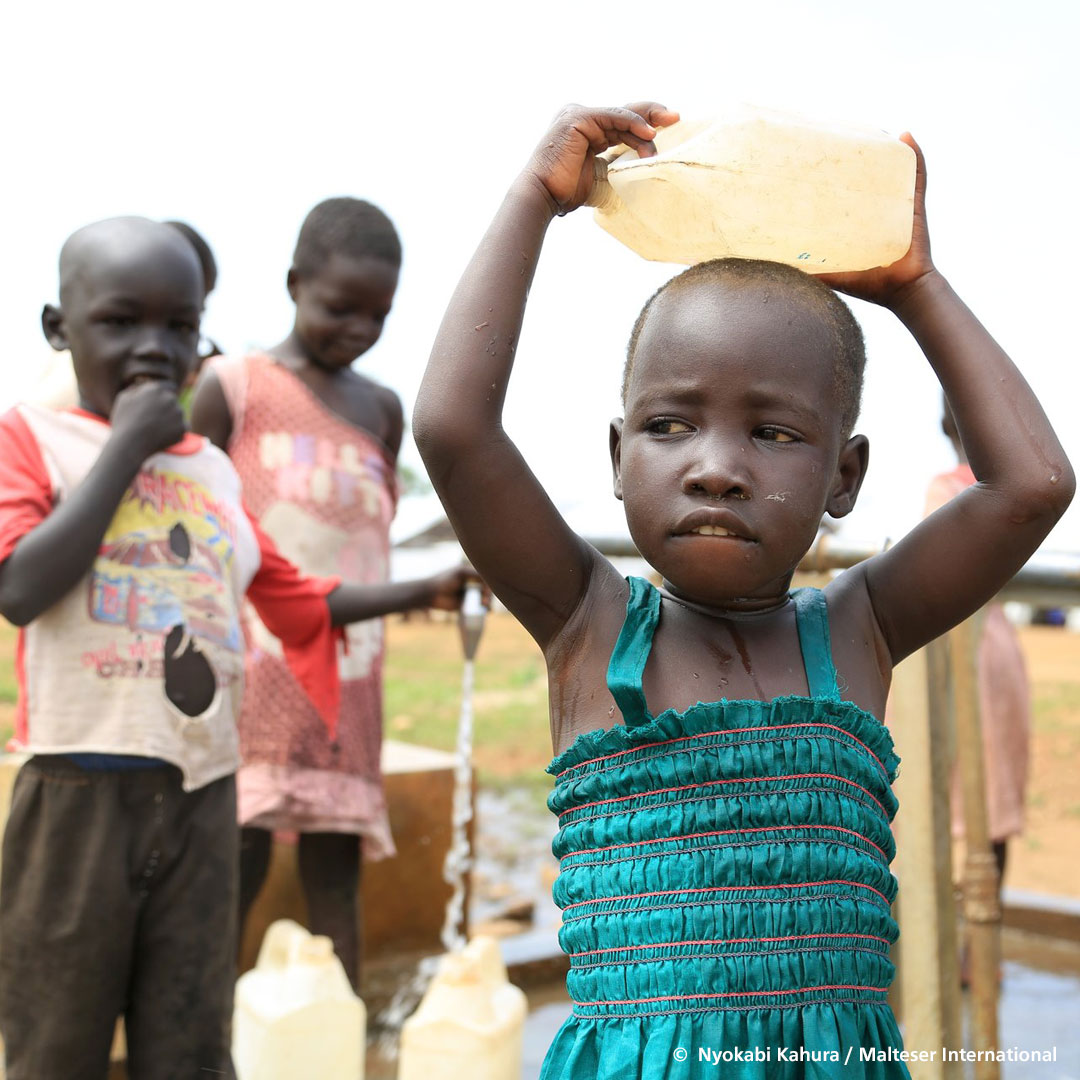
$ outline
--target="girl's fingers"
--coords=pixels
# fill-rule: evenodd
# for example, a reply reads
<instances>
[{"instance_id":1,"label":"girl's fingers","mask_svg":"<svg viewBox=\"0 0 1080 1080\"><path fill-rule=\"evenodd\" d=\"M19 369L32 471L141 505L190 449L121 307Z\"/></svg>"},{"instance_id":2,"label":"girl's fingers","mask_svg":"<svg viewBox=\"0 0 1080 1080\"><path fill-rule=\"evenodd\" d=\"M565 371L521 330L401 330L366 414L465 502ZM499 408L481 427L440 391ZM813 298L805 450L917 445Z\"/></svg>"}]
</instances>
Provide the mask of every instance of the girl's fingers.
<instances>
[{"instance_id":1,"label":"girl's fingers","mask_svg":"<svg viewBox=\"0 0 1080 1080\"><path fill-rule=\"evenodd\" d=\"M899 139L914 151L916 158L916 174L915 191L917 200L925 195L927 180L927 172L925 158L921 149L910 132L903 132Z\"/></svg>"},{"instance_id":2,"label":"girl's fingers","mask_svg":"<svg viewBox=\"0 0 1080 1080\"><path fill-rule=\"evenodd\" d=\"M680 117L677 111L671 110L659 103L648 101L627 104L626 109L640 116L649 124L654 127L664 127L676 122Z\"/></svg>"},{"instance_id":3,"label":"girl's fingers","mask_svg":"<svg viewBox=\"0 0 1080 1080\"><path fill-rule=\"evenodd\" d=\"M603 132L608 146L624 144L634 150L642 157L653 156L656 152L656 148L652 138L642 138L630 131L620 131L612 129Z\"/></svg>"}]
</instances>

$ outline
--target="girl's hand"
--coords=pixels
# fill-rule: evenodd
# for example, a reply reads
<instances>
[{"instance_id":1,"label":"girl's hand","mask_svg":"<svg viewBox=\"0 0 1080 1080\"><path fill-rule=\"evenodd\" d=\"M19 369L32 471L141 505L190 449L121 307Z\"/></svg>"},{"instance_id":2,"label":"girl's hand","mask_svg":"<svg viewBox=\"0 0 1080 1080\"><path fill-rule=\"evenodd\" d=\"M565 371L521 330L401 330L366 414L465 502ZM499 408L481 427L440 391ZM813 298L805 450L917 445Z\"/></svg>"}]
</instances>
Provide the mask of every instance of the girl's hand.
<instances>
[{"instance_id":1,"label":"girl's hand","mask_svg":"<svg viewBox=\"0 0 1080 1080\"><path fill-rule=\"evenodd\" d=\"M464 564L428 578L429 597L427 606L433 609L451 611L459 610L463 604L465 590L468 585L479 583L482 589L483 604L490 608L491 598L491 591L470 564Z\"/></svg>"},{"instance_id":2,"label":"girl's hand","mask_svg":"<svg viewBox=\"0 0 1080 1080\"><path fill-rule=\"evenodd\" d=\"M931 255L925 208L926 168L923 154L910 133L904 133L900 139L915 151L917 167L914 196L914 215L911 245L905 256L890 265L864 271L815 275L832 288L858 298L885 306L892 306L902 299L917 282L935 271Z\"/></svg>"},{"instance_id":3,"label":"girl's hand","mask_svg":"<svg viewBox=\"0 0 1080 1080\"><path fill-rule=\"evenodd\" d=\"M654 156L656 150L652 140L658 127L668 126L678 120L678 114L655 102L640 102L621 108L591 108L575 105L566 106L558 115L552 127L536 149L525 171L540 183L558 213L565 214L584 203L593 185L595 176L594 162L596 155L613 146L625 144L644 157Z\"/></svg>"}]
</instances>

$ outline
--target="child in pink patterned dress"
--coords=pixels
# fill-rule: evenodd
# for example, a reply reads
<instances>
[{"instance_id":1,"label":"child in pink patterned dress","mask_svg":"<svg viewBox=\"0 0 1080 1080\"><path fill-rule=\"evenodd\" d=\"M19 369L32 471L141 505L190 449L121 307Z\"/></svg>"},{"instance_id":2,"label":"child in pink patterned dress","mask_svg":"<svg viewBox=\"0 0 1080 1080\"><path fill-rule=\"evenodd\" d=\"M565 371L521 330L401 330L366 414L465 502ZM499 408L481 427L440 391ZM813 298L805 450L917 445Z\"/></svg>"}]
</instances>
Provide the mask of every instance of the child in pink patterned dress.
<instances>
[{"instance_id":1,"label":"child in pink patterned dress","mask_svg":"<svg viewBox=\"0 0 1080 1080\"><path fill-rule=\"evenodd\" d=\"M395 464L403 433L403 412L397 396L349 367L377 341L394 298L401 258L400 241L389 218L369 202L337 197L316 205L303 223L286 285L297 307L293 330L285 340L266 352L211 363L196 392L192 426L228 452L242 478L248 506L285 554L309 572L332 572L365 583L386 581L389 573L389 528L397 500ZM378 619L349 628L347 653L340 658L341 706L336 725L325 725L283 662L278 641L249 612L246 690L240 724L243 765L237 777L241 831L241 923L265 879L273 830L299 831L299 866L313 930L330 936L354 986L361 962L356 920L362 846L369 859L393 854L381 775L383 625Z\"/></svg>"}]
</instances>

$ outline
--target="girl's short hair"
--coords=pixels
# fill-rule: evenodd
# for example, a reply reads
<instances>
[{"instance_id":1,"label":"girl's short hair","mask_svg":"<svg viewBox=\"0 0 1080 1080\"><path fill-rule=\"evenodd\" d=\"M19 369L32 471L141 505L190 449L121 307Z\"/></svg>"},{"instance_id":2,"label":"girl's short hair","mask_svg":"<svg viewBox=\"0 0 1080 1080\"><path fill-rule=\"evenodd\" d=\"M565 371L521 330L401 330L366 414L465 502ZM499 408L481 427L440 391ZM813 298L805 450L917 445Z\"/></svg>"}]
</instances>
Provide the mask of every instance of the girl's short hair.
<instances>
[{"instance_id":1,"label":"girl's short hair","mask_svg":"<svg viewBox=\"0 0 1080 1080\"><path fill-rule=\"evenodd\" d=\"M835 345L833 374L836 405L844 438L850 436L859 414L866 356L862 330L847 305L834 291L816 278L794 267L769 261L726 258L697 264L671 279L653 294L643 307L635 322L628 345L622 385L622 400L625 405L633 370L634 358L641 332L656 300L670 290L680 290L702 284L740 287L775 288L803 302L806 307L818 315L831 334Z\"/></svg>"},{"instance_id":2,"label":"girl's short hair","mask_svg":"<svg viewBox=\"0 0 1080 1080\"><path fill-rule=\"evenodd\" d=\"M317 273L335 253L354 258L375 257L400 267L402 253L400 238L390 218L378 207L366 201L350 197L335 197L320 202L307 215L301 227L293 257L293 267L302 277Z\"/></svg>"}]
</instances>

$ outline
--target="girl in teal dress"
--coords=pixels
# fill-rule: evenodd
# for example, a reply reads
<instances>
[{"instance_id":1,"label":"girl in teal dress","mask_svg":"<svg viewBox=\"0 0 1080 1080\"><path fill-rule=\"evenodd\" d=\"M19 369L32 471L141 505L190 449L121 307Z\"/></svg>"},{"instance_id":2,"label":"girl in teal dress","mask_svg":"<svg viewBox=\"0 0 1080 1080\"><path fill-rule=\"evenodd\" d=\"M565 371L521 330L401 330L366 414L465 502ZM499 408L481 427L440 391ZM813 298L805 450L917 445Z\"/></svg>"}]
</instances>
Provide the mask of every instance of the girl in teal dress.
<instances>
[{"instance_id":1,"label":"girl in teal dress","mask_svg":"<svg viewBox=\"0 0 1080 1080\"><path fill-rule=\"evenodd\" d=\"M1073 496L1074 476L1043 412L1017 369L951 289L931 260L924 208L925 171L918 147L915 219L910 252L888 268L816 278L777 264L732 260L702 264L674 278L647 303L631 333L623 386L624 413L610 431L615 496L623 500L631 536L663 585L623 577L564 523L501 426L501 411L531 280L549 222L581 205L593 184L595 154L620 142L648 156L656 128L677 118L661 105L645 103L621 109L568 108L561 113L510 190L453 297L437 339L414 417L414 431L429 472L472 563L540 644L548 664L555 786L549 805L559 817L557 883L573 1010L546 1057L543 1079L905 1077L902 1044L885 996L892 976L892 782L898 761L881 719L893 664L981 607L1013 575L1046 536ZM824 513L843 518L854 506L869 457L867 439L854 433L865 356L859 328L835 289L888 307L909 328L943 385L978 481L888 551L839 576L825 591L789 589ZM578 436L570 369L563 403L553 420L553 439Z\"/></svg>"}]
</instances>

